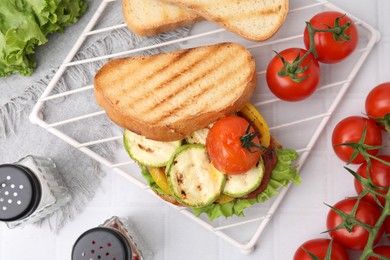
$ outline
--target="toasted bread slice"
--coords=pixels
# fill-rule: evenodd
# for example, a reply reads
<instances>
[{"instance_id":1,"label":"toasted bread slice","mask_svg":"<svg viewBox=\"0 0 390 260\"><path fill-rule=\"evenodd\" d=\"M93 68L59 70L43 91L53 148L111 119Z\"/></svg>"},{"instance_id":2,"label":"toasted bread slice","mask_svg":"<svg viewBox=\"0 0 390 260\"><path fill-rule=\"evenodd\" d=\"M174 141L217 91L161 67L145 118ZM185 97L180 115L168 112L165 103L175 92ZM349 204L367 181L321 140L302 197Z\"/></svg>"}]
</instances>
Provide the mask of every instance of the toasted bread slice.
<instances>
[{"instance_id":1,"label":"toasted bread slice","mask_svg":"<svg viewBox=\"0 0 390 260\"><path fill-rule=\"evenodd\" d=\"M256 41L264 41L274 35L283 23L288 13L289 1L287 0L244 0L240 1L224 0L217 0L213 1L205 0L163 0L189 9L190 9L208 20L217 23L228 30L241 36L249 40Z\"/></svg>"},{"instance_id":2,"label":"toasted bread slice","mask_svg":"<svg viewBox=\"0 0 390 260\"><path fill-rule=\"evenodd\" d=\"M110 61L103 66L95 76L94 86L96 101L106 112L112 121L125 128L153 140L162 141L171 141L183 139L194 131L205 127L218 119L236 112L247 103L253 93L256 83L255 63L252 56L246 48L238 44L232 43L223 43L214 45L205 46L148 56L129 57Z\"/></svg>"},{"instance_id":3,"label":"toasted bread slice","mask_svg":"<svg viewBox=\"0 0 390 260\"><path fill-rule=\"evenodd\" d=\"M165 3L158 0L123 0L122 4L123 6L123 14L127 25L133 32L141 36L150 36L158 34L162 32L172 30L181 27L189 25L201 20L203 19L193 12L169 3Z\"/></svg>"}]
</instances>

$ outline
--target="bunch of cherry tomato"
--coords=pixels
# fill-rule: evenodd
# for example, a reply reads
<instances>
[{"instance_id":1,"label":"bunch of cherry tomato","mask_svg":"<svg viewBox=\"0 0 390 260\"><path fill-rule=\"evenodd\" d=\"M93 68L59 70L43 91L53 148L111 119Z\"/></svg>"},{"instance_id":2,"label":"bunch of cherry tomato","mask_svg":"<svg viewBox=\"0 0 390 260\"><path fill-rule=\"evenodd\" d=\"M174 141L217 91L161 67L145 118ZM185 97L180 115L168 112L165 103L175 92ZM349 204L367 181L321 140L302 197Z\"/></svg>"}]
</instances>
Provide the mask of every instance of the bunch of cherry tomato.
<instances>
[{"instance_id":1,"label":"bunch of cherry tomato","mask_svg":"<svg viewBox=\"0 0 390 260\"><path fill-rule=\"evenodd\" d=\"M356 49L358 42L358 31L356 26L349 17L341 13L334 11L328 11L319 13L310 19L304 31L304 44L307 49L297 48L292 48L286 49L277 54L268 64L266 75L267 84L273 94L282 100L287 101L299 101L307 98L313 94L319 85L320 79L320 63L326 63L328 64L340 62L346 58Z\"/></svg>"},{"instance_id":2,"label":"bunch of cherry tomato","mask_svg":"<svg viewBox=\"0 0 390 260\"><path fill-rule=\"evenodd\" d=\"M365 104L366 115L348 117L339 122L334 129L332 137L332 144L336 155L343 161L349 164L360 165L356 172L345 166L346 170L353 174L356 193L349 198L340 201L330 207L327 217L327 232L331 238L321 238L309 240L302 244L297 250L294 256L294 260L316 259L326 259L345 260L350 258L347 250L361 250L361 259L390 259L390 245L377 246L378 241L382 240L384 233L390 242L390 155L380 154L384 145L383 136L390 134L390 82L376 86L367 96ZM277 54L268 64L266 76L268 87L275 96L285 101L297 101L305 99L312 95L317 88L320 81L320 62L329 64L341 62L356 50L358 42L358 31L356 26L347 15L333 11L319 13L311 18L306 24L304 32L304 44L307 49L297 48L286 49Z\"/></svg>"},{"instance_id":3,"label":"bunch of cherry tomato","mask_svg":"<svg viewBox=\"0 0 390 260\"><path fill-rule=\"evenodd\" d=\"M346 117L335 126L332 136L332 144L336 155L344 162L357 166L357 170L353 171L346 166L347 170L354 175L354 185L356 193L349 198L341 200L331 207L327 216L327 227L330 238L321 238L309 240L302 244L295 253L294 260L317 259L327 259L346 260L350 258L346 250L357 250L361 252L361 259L390 259L390 167L390 155L383 154L390 132L390 81L377 86L370 91L365 100L365 115ZM387 241L381 245L376 245L382 240Z\"/></svg>"}]
</instances>

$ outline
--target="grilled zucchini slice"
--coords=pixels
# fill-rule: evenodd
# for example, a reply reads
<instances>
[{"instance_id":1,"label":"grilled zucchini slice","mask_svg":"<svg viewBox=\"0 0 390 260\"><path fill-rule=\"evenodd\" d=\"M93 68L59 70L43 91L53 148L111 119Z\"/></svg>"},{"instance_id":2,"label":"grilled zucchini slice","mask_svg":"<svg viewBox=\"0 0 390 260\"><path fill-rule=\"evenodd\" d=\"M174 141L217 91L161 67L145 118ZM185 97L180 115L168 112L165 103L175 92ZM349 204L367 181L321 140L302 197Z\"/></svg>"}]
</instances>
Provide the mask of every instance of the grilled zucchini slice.
<instances>
[{"instance_id":1,"label":"grilled zucchini slice","mask_svg":"<svg viewBox=\"0 0 390 260\"><path fill-rule=\"evenodd\" d=\"M180 202L185 205L192 207L202 207L211 204L218 198L222 191L226 178L224 174L218 171L211 171L210 167L211 165L207 156L205 145L193 144L189 144L187 145L182 145L175 153L168 164L166 170L168 177L168 183L173 196Z\"/></svg>"},{"instance_id":2,"label":"grilled zucchini slice","mask_svg":"<svg viewBox=\"0 0 390 260\"><path fill-rule=\"evenodd\" d=\"M165 166L178 147L181 147L182 141L165 142L161 142L148 139L144 137L126 129L123 134L124 144L126 150L129 155L133 160L138 162L146 166L151 167L160 167Z\"/></svg>"},{"instance_id":3,"label":"grilled zucchini slice","mask_svg":"<svg viewBox=\"0 0 390 260\"><path fill-rule=\"evenodd\" d=\"M261 158L257 165L253 167L248 171L242 174L232 175L227 175L226 179L226 183L223 190L223 194L225 194L237 198L244 196L248 194L253 191L260 185L264 175L264 164Z\"/></svg>"}]
</instances>

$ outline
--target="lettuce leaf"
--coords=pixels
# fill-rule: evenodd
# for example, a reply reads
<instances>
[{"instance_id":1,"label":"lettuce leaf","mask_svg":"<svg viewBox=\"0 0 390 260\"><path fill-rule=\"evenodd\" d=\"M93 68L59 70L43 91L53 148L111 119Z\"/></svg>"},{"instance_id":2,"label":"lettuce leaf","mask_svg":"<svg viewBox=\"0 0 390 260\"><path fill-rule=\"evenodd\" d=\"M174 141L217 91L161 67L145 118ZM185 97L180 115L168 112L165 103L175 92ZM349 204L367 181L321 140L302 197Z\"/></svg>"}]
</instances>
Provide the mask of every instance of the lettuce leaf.
<instances>
[{"instance_id":1,"label":"lettuce leaf","mask_svg":"<svg viewBox=\"0 0 390 260\"><path fill-rule=\"evenodd\" d=\"M271 174L270 180L266 189L255 198L249 199L236 199L230 202L222 204L213 204L199 208L192 208L192 210L197 217L203 213L207 215L211 221L219 217L229 217L235 215L240 216L244 216L244 210L254 204L264 202L278 194L281 187L286 187L291 181L296 185L300 185L301 179L293 162L298 158L298 154L295 150L282 148L276 150L278 160L276 165ZM146 167L140 165L142 174L150 187L160 193L165 194L153 180Z\"/></svg>"},{"instance_id":2,"label":"lettuce leaf","mask_svg":"<svg viewBox=\"0 0 390 260\"><path fill-rule=\"evenodd\" d=\"M87 5L83 0L2 0L0 3L0 77L5 77L17 72L24 76L31 75L37 63L33 60L32 55L35 51L36 46L44 44L48 41L47 36L49 33L63 32L65 27L75 23L82 14L86 11Z\"/></svg>"}]
</instances>

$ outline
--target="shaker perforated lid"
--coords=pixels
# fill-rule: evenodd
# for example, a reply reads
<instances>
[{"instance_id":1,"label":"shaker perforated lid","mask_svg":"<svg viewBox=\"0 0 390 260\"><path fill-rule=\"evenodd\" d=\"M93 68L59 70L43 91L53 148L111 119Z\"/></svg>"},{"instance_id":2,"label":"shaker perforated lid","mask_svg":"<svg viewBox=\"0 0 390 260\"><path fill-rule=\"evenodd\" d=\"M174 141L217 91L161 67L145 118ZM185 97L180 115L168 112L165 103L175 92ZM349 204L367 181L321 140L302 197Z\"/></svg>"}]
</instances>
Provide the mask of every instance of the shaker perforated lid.
<instances>
[{"instance_id":1,"label":"shaker perforated lid","mask_svg":"<svg viewBox=\"0 0 390 260\"><path fill-rule=\"evenodd\" d=\"M128 260L132 259L132 253L131 248L126 238L118 231L114 229L102 227L98 227L89 230L85 232L78 238L73 247L72 256L72 260L109 260Z\"/></svg>"},{"instance_id":2,"label":"shaker perforated lid","mask_svg":"<svg viewBox=\"0 0 390 260\"><path fill-rule=\"evenodd\" d=\"M0 221L13 221L25 218L35 211L41 199L41 187L38 179L31 170L22 166L10 164L0 165Z\"/></svg>"}]
</instances>

